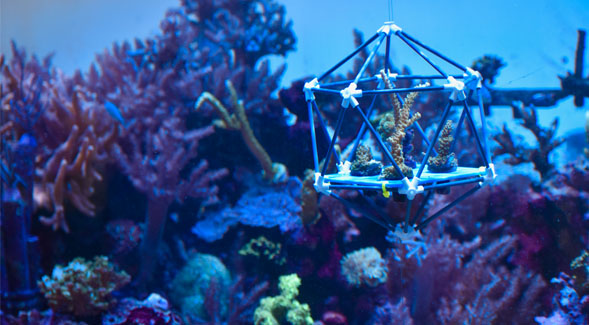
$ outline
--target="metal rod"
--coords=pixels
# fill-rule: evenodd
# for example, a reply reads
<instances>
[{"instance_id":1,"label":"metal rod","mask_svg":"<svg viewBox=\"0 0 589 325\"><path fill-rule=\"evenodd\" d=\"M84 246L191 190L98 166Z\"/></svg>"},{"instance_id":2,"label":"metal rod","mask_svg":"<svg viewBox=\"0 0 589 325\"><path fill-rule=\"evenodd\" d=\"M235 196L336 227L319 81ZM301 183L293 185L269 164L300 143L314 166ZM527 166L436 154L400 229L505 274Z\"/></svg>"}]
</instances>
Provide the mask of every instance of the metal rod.
<instances>
[{"instance_id":1,"label":"metal rod","mask_svg":"<svg viewBox=\"0 0 589 325\"><path fill-rule=\"evenodd\" d=\"M390 50L390 42L391 38L390 34L387 34L386 39L385 59L385 72L388 76L389 70Z\"/></svg>"},{"instance_id":2,"label":"metal rod","mask_svg":"<svg viewBox=\"0 0 589 325\"><path fill-rule=\"evenodd\" d=\"M364 212L363 215L372 221L389 230L393 230L392 227L379 218L374 216L369 213L366 213L366 211L357 205L354 204L350 202L336 194L332 192L330 195L339 201L346 206L346 208L350 209L359 210Z\"/></svg>"},{"instance_id":3,"label":"metal rod","mask_svg":"<svg viewBox=\"0 0 589 325\"><path fill-rule=\"evenodd\" d=\"M312 143L313 157L314 165L314 169L316 173L319 172L318 150L317 145L316 134L315 130L314 117L313 109L311 101L307 101L308 114L309 118L311 137Z\"/></svg>"},{"instance_id":4,"label":"metal rod","mask_svg":"<svg viewBox=\"0 0 589 325\"><path fill-rule=\"evenodd\" d=\"M329 146L322 170L321 172L321 176L324 176L328 168L332 152L334 151L334 147L338 136L342 126L344 117L347 110L347 107L342 107L344 108L340 110L340 113L337 121L335 130Z\"/></svg>"},{"instance_id":5,"label":"metal rod","mask_svg":"<svg viewBox=\"0 0 589 325\"><path fill-rule=\"evenodd\" d=\"M358 84L357 83L360 79L362 75L365 71L370 63L373 59L376 53L380 47L382 43L382 42L386 36L386 34L382 34L380 38L374 48L370 53L366 60L359 71L354 80L354 83Z\"/></svg>"},{"instance_id":6,"label":"metal rod","mask_svg":"<svg viewBox=\"0 0 589 325\"><path fill-rule=\"evenodd\" d=\"M395 78L397 80L404 80L425 79L447 79L443 76L439 75L396 75ZM348 79L346 80L337 81L328 83L320 84L321 87L331 87L336 86L347 85L354 80ZM357 83L358 85L364 83L378 80L380 78L372 76L374 77L368 77L359 79ZM464 79L464 75L451 75L456 79ZM390 67L392 63L388 62L388 66Z\"/></svg>"},{"instance_id":7,"label":"metal rod","mask_svg":"<svg viewBox=\"0 0 589 325\"><path fill-rule=\"evenodd\" d=\"M491 157L490 150L488 145L486 131L487 127L486 122L486 118L484 113L484 109L482 96L481 89L477 90L479 111L482 125L481 127L481 131L484 143L485 152L486 158L487 156L487 161L491 162Z\"/></svg>"},{"instance_id":8,"label":"metal rod","mask_svg":"<svg viewBox=\"0 0 589 325\"><path fill-rule=\"evenodd\" d=\"M324 88L313 88L313 90L312 91L316 93L324 93L335 94L340 95L341 94L339 90Z\"/></svg>"},{"instance_id":9,"label":"metal rod","mask_svg":"<svg viewBox=\"0 0 589 325\"><path fill-rule=\"evenodd\" d=\"M463 194L452 202L448 204L448 205L441 209L425 220L416 227L416 230L420 230L424 228L428 224L436 218L455 206L482 187L481 183L477 185L468 191Z\"/></svg>"},{"instance_id":10,"label":"metal rod","mask_svg":"<svg viewBox=\"0 0 589 325\"><path fill-rule=\"evenodd\" d=\"M454 139L451 144L449 152L453 152L461 129L464 121L465 115L464 108L463 111L461 113L458 124L456 126L454 134Z\"/></svg>"},{"instance_id":11,"label":"metal rod","mask_svg":"<svg viewBox=\"0 0 589 325\"><path fill-rule=\"evenodd\" d=\"M350 54L343 59L330 69L323 74L318 78L318 82L322 80L342 65L344 64L371 43L379 36L379 33L375 33L371 38L366 41Z\"/></svg>"},{"instance_id":12,"label":"metal rod","mask_svg":"<svg viewBox=\"0 0 589 325\"><path fill-rule=\"evenodd\" d=\"M375 137L381 148L387 157L392 163L392 164L399 175L403 175L403 173L398 164L397 164L389 150L386 147L382 139L378 133L371 124L367 117L364 114L358 104L356 107L361 115L365 123L371 132Z\"/></svg>"},{"instance_id":13,"label":"metal rod","mask_svg":"<svg viewBox=\"0 0 589 325\"><path fill-rule=\"evenodd\" d=\"M423 48L447 62L462 70L463 71L467 71L466 67L453 60L449 58L432 48L424 44L418 40L409 35L405 32L404 31L400 31L399 33L418 45Z\"/></svg>"},{"instance_id":14,"label":"metal rod","mask_svg":"<svg viewBox=\"0 0 589 325\"><path fill-rule=\"evenodd\" d=\"M453 101L449 99L449 101L443 112L442 118L436 130L434 137L432 141L428 147L426 154L423 159L417 174L416 176L417 178L421 177L421 175L425 167L433 149L433 148L437 141L439 135L444 126L444 122L447 118L449 114L451 106L453 105Z\"/></svg>"},{"instance_id":15,"label":"metal rod","mask_svg":"<svg viewBox=\"0 0 589 325\"><path fill-rule=\"evenodd\" d=\"M474 178L470 179L453 181L448 182L439 184L428 185L424 185L424 190L430 190L448 187L452 186L468 184L476 182L480 182L484 180L484 178L479 176L479 177Z\"/></svg>"},{"instance_id":16,"label":"metal rod","mask_svg":"<svg viewBox=\"0 0 589 325\"><path fill-rule=\"evenodd\" d=\"M412 43L406 38L402 32L399 32L395 34L400 38L428 63L429 64L442 75L446 78L449 76L439 67L432 61L420 50Z\"/></svg>"}]
</instances>

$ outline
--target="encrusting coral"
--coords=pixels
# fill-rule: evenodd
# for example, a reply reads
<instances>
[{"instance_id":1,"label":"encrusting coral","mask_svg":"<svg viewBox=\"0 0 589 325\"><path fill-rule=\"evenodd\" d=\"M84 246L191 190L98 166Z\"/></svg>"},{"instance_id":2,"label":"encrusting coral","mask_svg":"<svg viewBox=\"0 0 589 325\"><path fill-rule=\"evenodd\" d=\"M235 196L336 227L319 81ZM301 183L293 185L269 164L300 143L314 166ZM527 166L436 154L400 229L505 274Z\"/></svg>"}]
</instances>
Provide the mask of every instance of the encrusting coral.
<instances>
[{"instance_id":1,"label":"encrusting coral","mask_svg":"<svg viewBox=\"0 0 589 325\"><path fill-rule=\"evenodd\" d=\"M428 167L429 171L436 172L448 172L455 171L458 165L458 163L454 153L450 152L454 139L452 135L453 129L451 120L447 120L442 131L438 140L438 145L437 156L428 158Z\"/></svg>"},{"instance_id":2,"label":"encrusting coral","mask_svg":"<svg viewBox=\"0 0 589 325\"><path fill-rule=\"evenodd\" d=\"M300 303L299 301L295 300L299 293L298 287L300 286L301 281L297 274L292 274L279 277L279 283L280 295L273 297L266 297L261 300L259 305L254 314L254 323L257 325L275 325L288 323L294 325L309 325L313 324L313 320L311 316L309 305Z\"/></svg>"},{"instance_id":3,"label":"encrusting coral","mask_svg":"<svg viewBox=\"0 0 589 325\"><path fill-rule=\"evenodd\" d=\"M380 175L382 167L382 163L374 160L371 152L369 147L363 145L359 145L356 150L355 159L352 163L350 168L352 176L369 176Z\"/></svg>"},{"instance_id":4,"label":"encrusting coral","mask_svg":"<svg viewBox=\"0 0 589 325\"><path fill-rule=\"evenodd\" d=\"M402 171L403 175L399 175L394 166L389 166L384 168L381 177L385 179L400 179L404 177L412 178L413 174L412 168L406 165L403 150L403 143L406 133L406 129L412 125L417 120L421 117L421 113L417 112L411 116L410 109L418 94L414 92L407 95L402 106L399 100L394 93L389 95L394 107L393 112L386 113L380 120L377 130L381 136L390 146L391 153L395 161ZM380 75L387 89L393 89L392 84L383 70Z\"/></svg>"},{"instance_id":5,"label":"encrusting coral","mask_svg":"<svg viewBox=\"0 0 589 325\"><path fill-rule=\"evenodd\" d=\"M58 265L54 268L51 276L44 276L38 283L40 290L45 296L51 309L56 312L67 313L79 316L94 316L106 311L116 303L111 293L130 282L130 276L123 271L117 272L109 262L107 257L101 256L96 256L93 261L86 261L82 258L77 258L72 261L65 267Z\"/></svg>"}]
</instances>

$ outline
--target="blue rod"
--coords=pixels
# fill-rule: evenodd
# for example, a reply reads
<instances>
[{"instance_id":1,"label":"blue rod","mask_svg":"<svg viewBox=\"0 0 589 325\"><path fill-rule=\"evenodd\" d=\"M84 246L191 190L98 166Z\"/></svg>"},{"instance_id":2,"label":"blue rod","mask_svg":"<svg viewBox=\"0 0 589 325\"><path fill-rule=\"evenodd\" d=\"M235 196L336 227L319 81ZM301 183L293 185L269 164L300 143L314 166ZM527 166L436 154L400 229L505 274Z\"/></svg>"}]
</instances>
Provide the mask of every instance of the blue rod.
<instances>
[{"instance_id":1,"label":"blue rod","mask_svg":"<svg viewBox=\"0 0 589 325\"><path fill-rule=\"evenodd\" d=\"M481 89L477 90L478 98L478 103L480 114L482 126L481 131L484 143L485 151L485 153L487 157L487 161L491 161L491 156L489 147L487 142L486 129L486 118L485 118L482 94L480 90Z\"/></svg>"},{"instance_id":2,"label":"blue rod","mask_svg":"<svg viewBox=\"0 0 589 325\"><path fill-rule=\"evenodd\" d=\"M387 34L386 38L386 42L385 59L385 72L388 76L389 69L390 51L390 42L391 38L390 34Z\"/></svg>"},{"instance_id":3,"label":"blue rod","mask_svg":"<svg viewBox=\"0 0 589 325\"><path fill-rule=\"evenodd\" d=\"M313 88L313 90L312 91L316 93L327 93L341 95L340 90L324 88Z\"/></svg>"},{"instance_id":4,"label":"blue rod","mask_svg":"<svg viewBox=\"0 0 589 325\"><path fill-rule=\"evenodd\" d=\"M315 101L313 101L313 106L316 113L318 117L318 120L320 124L322 132L324 136L327 141L330 141L330 136L327 130L327 128L320 111ZM335 157L336 157L336 161L339 165L341 159L337 151L334 151Z\"/></svg>"},{"instance_id":5,"label":"blue rod","mask_svg":"<svg viewBox=\"0 0 589 325\"><path fill-rule=\"evenodd\" d=\"M460 132L464 121L465 115L464 108L459 119L459 121L455 128L454 137L454 139L452 143L450 148L450 152L453 152Z\"/></svg>"},{"instance_id":6,"label":"blue rod","mask_svg":"<svg viewBox=\"0 0 589 325\"><path fill-rule=\"evenodd\" d=\"M447 79L440 75L398 75L394 77L397 80L404 80L425 79ZM321 87L328 87L344 85L347 85L354 80L348 79L350 80L345 80L332 82L328 83L320 84ZM358 85L366 82L375 81L379 79L378 77L369 77L365 78L361 78L357 83ZM464 75L451 75L456 79L464 79ZM389 66L391 65L389 61Z\"/></svg>"},{"instance_id":7,"label":"blue rod","mask_svg":"<svg viewBox=\"0 0 589 325\"><path fill-rule=\"evenodd\" d=\"M421 216L432 195L434 191L428 191L426 195L421 203L419 208L418 209L418 210L412 219L410 223L412 225L416 224L421 218Z\"/></svg>"},{"instance_id":8,"label":"blue rod","mask_svg":"<svg viewBox=\"0 0 589 325\"><path fill-rule=\"evenodd\" d=\"M403 173L399 166L395 161L390 152L386 147L382 139L378 133L371 124L367 117L366 116L361 109L359 105L356 107L358 111L361 115L365 123L373 135L377 140L381 148L387 157L392 163L395 169L399 175L403 175Z\"/></svg>"},{"instance_id":9,"label":"blue rod","mask_svg":"<svg viewBox=\"0 0 589 325\"><path fill-rule=\"evenodd\" d=\"M353 158L357 149L358 146L361 140L364 136L366 130L366 126L363 122L355 140L353 148L351 154L351 158ZM373 114L372 113L376 99L376 96L373 96L373 99L367 111L366 116L369 117Z\"/></svg>"},{"instance_id":10,"label":"blue rod","mask_svg":"<svg viewBox=\"0 0 589 325\"><path fill-rule=\"evenodd\" d=\"M367 90L362 92L363 96L364 95L383 94L394 93L417 92L434 91L444 90L446 88L443 86L431 86L429 87L424 87L402 88L387 89L377 90Z\"/></svg>"},{"instance_id":11,"label":"blue rod","mask_svg":"<svg viewBox=\"0 0 589 325\"><path fill-rule=\"evenodd\" d=\"M313 99L312 101L307 101L309 119L311 136L312 143L313 157L314 165L314 169L316 173L319 172L318 152L315 128L314 120L314 116L312 104Z\"/></svg>"},{"instance_id":12,"label":"blue rod","mask_svg":"<svg viewBox=\"0 0 589 325\"><path fill-rule=\"evenodd\" d=\"M405 221L404 228L404 232L407 233L408 231L408 227L411 210L412 205L413 201L412 198L408 203L406 208Z\"/></svg>"},{"instance_id":13,"label":"blue rod","mask_svg":"<svg viewBox=\"0 0 589 325\"><path fill-rule=\"evenodd\" d=\"M462 71L466 71L467 70L464 66L449 58L432 48L422 43L418 40L409 35L403 31L398 32L401 34L412 41L428 51L442 59L447 62L462 70Z\"/></svg>"},{"instance_id":14,"label":"blue rod","mask_svg":"<svg viewBox=\"0 0 589 325\"><path fill-rule=\"evenodd\" d=\"M470 112L470 108L467 102L467 100L464 100L464 110L466 113L467 117L467 121L470 122L471 127L476 141L479 152L483 159L484 163L487 168L489 167L489 163L485 154L485 152L480 139L475 125L472 116Z\"/></svg>"},{"instance_id":15,"label":"blue rod","mask_svg":"<svg viewBox=\"0 0 589 325\"><path fill-rule=\"evenodd\" d=\"M376 53L380 47L382 43L382 42L386 36L386 34L382 34L374 48L370 53L366 60L362 66L355 79L354 78L354 83L358 84L357 83L360 79L362 75L365 71L373 59Z\"/></svg>"},{"instance_id":16,"label":"blue rod","mask_svg":"<svg viewBox=\"0 0 589 325\"><path fill-rule=\"evenodd\" d=\"M353 52L339 62L333 67L327 71L318 78L318 82L322 80L342 65L344 64L371 43L379 36L379 33L375 33L371 38L366 41L361 45Z\"/></svg>"},{"instance_id":17,"label":"blue rod","mask_svg":"<svg viewBox=\"0 0 589 325\"><path fill-rule=\"evenodd\" d=\"M334 147L338 136L342 126L344 117L347 110L347 107L342 107L344 108L340 110L340 113L336 124L336 128L329 147L328 146L328 150L321 173L321 176L324 176L328 168L332 152L334 151Z\"/></svg>"},{"instance_id":18,"label":"blue rod","mask_svg":"<svg viewBox=\"0 0 589 325\"><path fill-rule=\"evenodd\" d=\"M332 192L330 195L339 201L347 208L351 210L361 210L359 211L365 210L360 207L352 203L336 194ZM372 221L378 224L384 228L389 230L393 230L392 227L379 218L378 218L374 216L369 213L363 213L363 215Z\"/></svg>"},{"instance_id":19,"label":"blue rod","mask_svg":"<svg viewBox=\"0 0 589 325\"><path fill-rule=\"evenodd\" d=\"M419 55L436 70L447 79L448 75L432 61L419 49L412 43L400 32L395 34L400 38L409 46Z\"/></svg>"},{"instance_id":20,"label":"blue rod","mask_svg":"<svg viewBox=\"0 0 589 325\"><path fill-rule=\"evenodd\" d=\"M434 137L432 141L428 147L426 154L424 157L417 174L416 177L420 178L423 171L425 167L430 156L434 146L436 143L440 133L444 126L444 122L447 118L449 114L451 106L453 105L453 101L449 99L449 101L443 112L442 118L436 130Z\"/></svg>"},{"instance_id":21,"label":"blue rod","mask_svg":"<svg viewBox=\"0 0 589 325\"><path fill-rule=\"evenodd\" d=\"M476 182L480 182L484 180L484 178L479 176L475 178L463 180L452 181L440 184L428 185L430 186L426 185L424 186L424 190L429 190L442 188L460 185L468 184Z\"/></svg>"},{"instance_id":22,"label":"blue rod","mask_svg":"<svg viewBox=\"0 0 589 325\"><path fill-rule=\"evenodd\" d=\"M356 190L362 190L379 191L383 188L380 187L375 185L371 187L372 186L364 185L346 185L334 184L330 184L330 189L337 189Z\"/></svg>"},{"instance_id":23,"label":"blue rod","mask_svg":"<svg viewBox=\"0 0 589 325\"><path fill-rule=\"evenodd\" d=\"M455 206L482 187L481 183L477 185L468 191L463 194L452 202L425 220L416 227L416 230L420 230L424 228L428 224L436 218Z\"/></svg>"}]
</instances>

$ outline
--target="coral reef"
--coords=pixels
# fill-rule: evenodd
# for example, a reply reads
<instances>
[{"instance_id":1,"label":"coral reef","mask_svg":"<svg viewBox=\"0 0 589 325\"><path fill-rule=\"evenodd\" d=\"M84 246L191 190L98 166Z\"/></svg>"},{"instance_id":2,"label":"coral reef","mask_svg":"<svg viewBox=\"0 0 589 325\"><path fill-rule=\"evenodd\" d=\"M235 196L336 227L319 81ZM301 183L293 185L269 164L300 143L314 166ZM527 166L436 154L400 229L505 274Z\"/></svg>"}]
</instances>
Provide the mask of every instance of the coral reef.
<instances>
[{"instance_id":1,"label":"coral reef","mask_svg":"<svg viewBox=\"0 0 589 325\"><path fill-rule=\"evenodd\" d=\"M120 272L116 272L106 257L100 256L96 256L93 261L88 262L81 258L77 258L72 261L66 266L57 265L53 270L51 277L45 275L38 283L41 291L45 296L51 309L57 312L67 313L79 316L94 316L106 311L116 303L112 295L113 291L118 289L130 282L130 277L124 271Z\"/></svg>"},{"instance_id":2,"label":"coral reef","mask_svg":"<svg viewBox=\"0 0 589 325\"><path fill-rule=\"evenodd\" d=\"M428 170L434 172L448 172L455 171L458 165L458 163L454 153L450 152L454 139L452 135L453 129L451 120L446 121L446 122L438 140L438 145L437 156L428 158Z\"/></svg>"},{"instance_id":3,"label":"coral reef","mask_svg":"<svg viewBox=\"0 0 589 325\"><path fill-rule=\"evenodd\" d=\"M375 287L387 281L387 269L385 261L381 256L380 252L375 247L367 247L347 254L341 261L341 272L350 286L360 287L362 286Z\"/></svg>"},{"instance_id":4,"label":"coral reef","mask_svg":"<svg viewBox=\"0 0 589 325\"><path fill-rule=\"evenodd\" d=\"M251 240L243 247L237 252L243 256L252 256L270 261L278 265L284 265L286 262L286 258L282 252L282 245L279 243L275 243L269 240L266 237L262 236L261 237L255 238Z\"/></svg>"},{"instance_id":5,"label":"coral reef","mask_svg":"<svg viewBox=\"0 0 589 325\"><path fill-rule=\"evenodd\" d=\"M299 293L298 288L302 282L296 274L280 276L279 283L280 295L272 297L266 297L261 300L259 306L256 310L254 316L254 324L267 325L282 324L286 322L295 325L310 325L314 323L311 317L310 309L307 304L302 304L295 300Z\"/></svg>"},{"instance_id":6,"label":"coral reef","mask_svg":"<svg viewBox=\"0 0 589 325\"><path fill-rule=\"evenodd\" d=\"M144 324L173 325L182 324L181 318L169 310L169 305L166 299L157 294L153 293L142 301L131 298L124 299L110 312L104 316L102 324L107 325Z\"/></svg>"}]
</instances>

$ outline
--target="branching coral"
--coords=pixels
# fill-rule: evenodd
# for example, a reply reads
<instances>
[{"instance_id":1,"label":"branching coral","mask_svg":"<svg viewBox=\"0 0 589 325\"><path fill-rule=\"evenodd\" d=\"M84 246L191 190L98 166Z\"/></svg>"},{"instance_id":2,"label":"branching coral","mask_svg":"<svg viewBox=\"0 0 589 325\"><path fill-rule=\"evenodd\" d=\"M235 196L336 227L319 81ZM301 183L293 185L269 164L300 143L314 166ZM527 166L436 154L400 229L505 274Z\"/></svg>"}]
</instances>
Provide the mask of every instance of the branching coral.
<instances>
[{"instance_id":1,"label":"branching coral","mask_svg":"<svg viewBox=\"0 0 589 325\"><path fill-rule=\"evenodd\" d=\"M391 153L395 161L402 170L403 175L399 175L393 166L389 166L384 168L382 175L383 179L399 179L405 177L413 177L413 172L412 168L406 165L403 150L403 143L406 133L406 129L412 125L417 120L421 117L420 113L416 113L411 116L410 109L418 94L416 93L411 93L406 96L403 106L394 93L390 95L390 99L393 104L393 112L386 113L380 120L377 130L390 146ZM393 87L384 71L381 71L381 77L388 89L393 89Z\"/></svg>"},{"instance_id":2,"label":"branching coral","mask_svg":"<svg viewBox=\"0 0 589 325\"><path fill-rule=\"evenodd\" d=\"M458 165L457 160L454 153L450 152L454 139L452 135L453 129L451 120L447 120L438 140L438 153L436 157L430 157L428 160L428 169L433 172L448 172L456 170Z\"/></svg>"},{"instance_id":3,"label":"branching coral","mask_svg":"<svg viewBox=\"0 0 589 325\"><path fill-rule=\"evenodd\" d=\"M65 267L57 265L54 269L51 277L45 275L38 283L42 293L43 293L48 301L50 307L56 312L69 313L78 316L90 316L97 315L107 310L114 305L115 301L112 296L112 292L124 286L130 281L130 277L124 272L116 272L106 257L100 256L94 258L93 262L88 262L81 258L76 258Z\"/></svg>"},{"instance_id":4,"label":"branching coral","mask_svg":"<svg viewBox=\"0 0 589 325\"><path fill-rule=\"evenodd\" d=\"M538 125L537 116L535 108L527 108L522 105L512 105L514 117L522 119L521 125L532 132L536 139L538 144L538 148L533 148L527 147L521 144L516 144L511 133L504 124L503 128L503 132L492 136L499 146L492 152L496 156L506 154L510 156L504 161L511 165L515 165L528 162L533 163L535 170L539 172L543 179L547 176L554 170L554 165L550 162L549 157L550 153L564 142L564 139L554 137L558 126L558 118L554 119L549 128L545 128Z\"/></svg>"},{"instance_id":5,"label":"branching coral","mask_svg":"<svg viewBox=\"0 0 589 325\"><path fill-rule=\"evenodd\" d=\"M243 139L250 151L256 158L264 170L264 177L273 183L284 181L288 176L286 168L283 164L273 163L266 151L259 142L255 136L248 121L243 104L237 97L237 93L231 82L227 80L226 86L231 96L232 106L235 112L231 115L222 103L210 93L205 92L200 96L195 105L196 111L205 103L211 104L221 119L217 120L215 124L219 127L231 130L240 130Z\"/></svg>"},{"instance_id":6,"label":"branching coral","mask_svg":"<svg viewBox=\"0 0 589 325\"><path fill-rule=\"evenodd\" d=\"M382 167L382 163L374 160L371 152L369 147L363 145L359 145L356 150L355 159L352 163L351 168L351 175L356 176L369 176L380 175Z\"/></svg>"}]
</instances>

